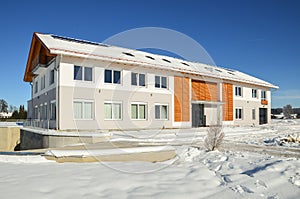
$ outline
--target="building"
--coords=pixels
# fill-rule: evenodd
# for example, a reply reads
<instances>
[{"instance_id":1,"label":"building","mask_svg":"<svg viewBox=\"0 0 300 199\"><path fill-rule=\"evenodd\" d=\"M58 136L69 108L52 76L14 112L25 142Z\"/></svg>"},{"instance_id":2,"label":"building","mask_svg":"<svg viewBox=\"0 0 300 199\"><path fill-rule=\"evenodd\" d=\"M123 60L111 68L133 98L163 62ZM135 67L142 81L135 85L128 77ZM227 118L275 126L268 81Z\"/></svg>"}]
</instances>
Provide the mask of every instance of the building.
<instances>
[{"instance_id":1,"label":"building","mask_svg":"<svg viewBox=\"0 0 300 199\"><path fill-rule=\"evenodd\" d=\"M188 128L215 125L219 119L225 125L258 125L270 122L271 114L271 90L279 87L259 79L238 71L178 59L129 49L48 34L34 33L24 76L24 81L30 83L32 87L32 97L28 102L28 125L37 127L61 130L91 130L100 129L106 130L129 129Z\"/></svg>"},{"instance_id":2,"label":"building","mask_svg":"<svg viewBox=\"0 0 300 199\"><path fill-rule=\"evenodd\" d=\"M6 118L6 119L11 117L12 116L12 112L0 112L0 118Z\"/></svg>"}]
</instances>

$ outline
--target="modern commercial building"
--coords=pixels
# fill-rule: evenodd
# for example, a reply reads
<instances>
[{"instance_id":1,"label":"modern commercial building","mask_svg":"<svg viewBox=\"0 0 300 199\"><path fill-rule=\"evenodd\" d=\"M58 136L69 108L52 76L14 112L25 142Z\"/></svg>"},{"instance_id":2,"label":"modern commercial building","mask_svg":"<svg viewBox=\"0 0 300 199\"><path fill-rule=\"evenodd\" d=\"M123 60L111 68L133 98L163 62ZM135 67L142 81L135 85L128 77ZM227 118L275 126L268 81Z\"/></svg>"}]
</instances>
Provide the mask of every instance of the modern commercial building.
<instances>
[{"instance_id":1,"label":"modern commercial building","mask_svg":"<svg viewBox=\"0 0 300 199\"><path fill-rule=\"evenodd\" d=\"M214 125L220 120L225 125L258 125L270 122L271 112L271 90L279 87L259 79L238 71L223 68L135 50L47 34L34 33L24 76L24 80L32 85L32 97L28 102L28 125L37 127L61 130L120 130L171 128L184 128Z\"/></svg>"}]
</instances>

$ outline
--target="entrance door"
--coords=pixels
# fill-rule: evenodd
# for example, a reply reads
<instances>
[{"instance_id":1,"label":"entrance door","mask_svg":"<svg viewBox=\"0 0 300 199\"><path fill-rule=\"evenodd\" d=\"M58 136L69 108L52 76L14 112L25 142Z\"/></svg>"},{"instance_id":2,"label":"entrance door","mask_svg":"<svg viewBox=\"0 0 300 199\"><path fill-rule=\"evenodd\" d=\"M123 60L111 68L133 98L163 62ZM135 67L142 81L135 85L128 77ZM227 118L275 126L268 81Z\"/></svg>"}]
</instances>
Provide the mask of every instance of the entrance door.
<instances>
[{"instance_id":1,"label":"entrance door","mask_svg":"<svg viewBox=\"0 0 300 199\"><path fill-rule=\"evenodd\" d=\"M202 104L192 104L192 127L204 127L206 124L204 112L204 105Z\"/></svg>"},{"instance_id":2,"label":"entrance door","mask_svg":"<svg viewBox=\"0 0 300 199\"><path fill-rule=\"evenodd\" d=\"M259 108L259 124L262 125L260 124L264 124L268 123L268 113L267 108Z\"/></svg>"}]
</instances>

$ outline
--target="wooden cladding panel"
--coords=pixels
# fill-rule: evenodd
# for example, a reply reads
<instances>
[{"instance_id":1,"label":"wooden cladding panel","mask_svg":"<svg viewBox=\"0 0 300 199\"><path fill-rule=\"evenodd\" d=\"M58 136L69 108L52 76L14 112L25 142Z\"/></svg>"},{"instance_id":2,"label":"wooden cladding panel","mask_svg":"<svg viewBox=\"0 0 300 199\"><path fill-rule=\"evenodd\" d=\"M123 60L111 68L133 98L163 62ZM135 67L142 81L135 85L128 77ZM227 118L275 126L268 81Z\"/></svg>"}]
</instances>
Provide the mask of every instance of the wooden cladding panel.
<instances>
[{"instance_id":1,"label":"wooden cladding panel","mask_svg":"<svg viewBox=\"0 0 300 199\"><path fill-rule=\"evenodd\" d=\"M233 121L233 85L228 83L223 83L222 86L222 101L224 102L223 107L223 120L226 121Z\"/></svg>"},{"instance_id":2,"label":"wooden cladding panel","mask_svg":"<svg viewBox=\"0 0 300 199\"><path fill-rule=\"evenodd\" d=\"M206 82L202 81L192 80L192 100L195 101L201 100L202 101L218 101L218 92L217 85L216 83Z\"/></svg>"},{"instance_id":3,"label":"wooden cladding panel","mask_svg":"<svg viewBox=\"0 0 300 199\"><path fill-rule=\"evenodd\" d=\"M190 93L189 92L189 78L179 77L175 76L174 79L174 121L177 122L186 122L190 121L190 102L189 97Z\"/></svg>"}]
</instances>

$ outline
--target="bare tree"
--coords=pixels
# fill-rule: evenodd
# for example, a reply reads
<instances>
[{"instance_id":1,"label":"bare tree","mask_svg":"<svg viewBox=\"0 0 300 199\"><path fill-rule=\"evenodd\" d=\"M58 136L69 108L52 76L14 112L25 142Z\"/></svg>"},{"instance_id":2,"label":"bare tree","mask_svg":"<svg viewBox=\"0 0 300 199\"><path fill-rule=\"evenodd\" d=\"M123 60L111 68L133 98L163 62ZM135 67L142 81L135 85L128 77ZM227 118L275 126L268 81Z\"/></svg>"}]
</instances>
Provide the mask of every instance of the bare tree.
<instances>
[{"instance_id":1,"label":"bare tree","mask_svg":"<svg viewBox=\"0 0 300 199\"><path fill-rule=\"evenodd\" d=\"M289 104L283 107L283 113L286 118L290 119L291 118L291 114L293 114L293 110L291 105Z\"/></svg>"},{"instance_id":2,"label":"bare tree","mask_svg":"<svg viewBox=\"0 0 300 199\"><path fill-rule=\"evenodd\" d=\"M8 105L6 101L4 99L0 99L0 112L8 112L8 111L7 108L8 110Z\"/></svg>"},{"instance_id":3,"label":"bare tree","mask_svg":"<svg viewBox=\"0 0 300 199\"><path fill-rule=\"evenodd\" d=\"M216 125L213 125L209 126L208 131L207 129L207 134L205 138L204 143L205 148L209 151L213 151L219 148L224 139L225 133L224 135L223 129L221 123L220 117L218 117Z\"/></svg>"}]
</instances>

